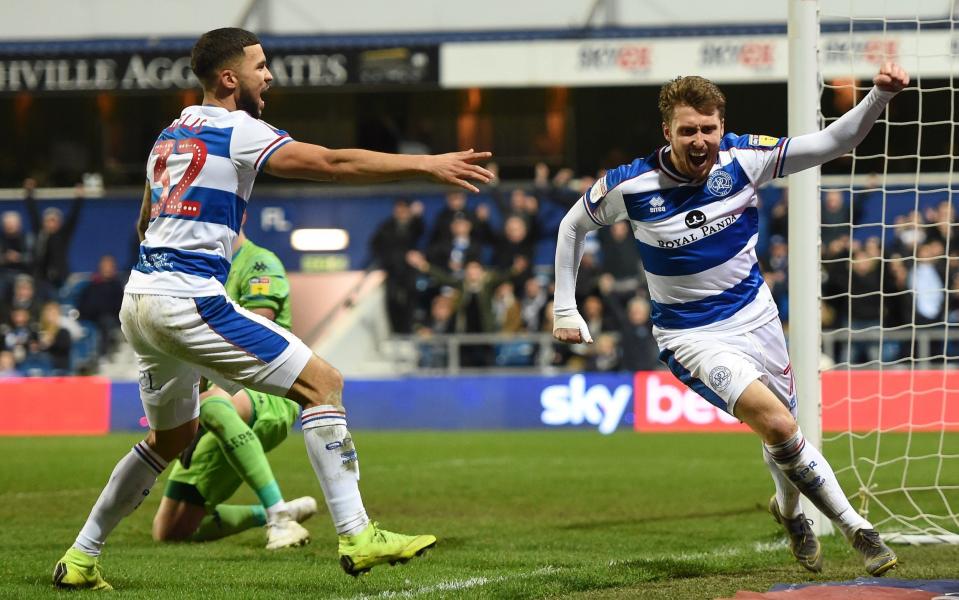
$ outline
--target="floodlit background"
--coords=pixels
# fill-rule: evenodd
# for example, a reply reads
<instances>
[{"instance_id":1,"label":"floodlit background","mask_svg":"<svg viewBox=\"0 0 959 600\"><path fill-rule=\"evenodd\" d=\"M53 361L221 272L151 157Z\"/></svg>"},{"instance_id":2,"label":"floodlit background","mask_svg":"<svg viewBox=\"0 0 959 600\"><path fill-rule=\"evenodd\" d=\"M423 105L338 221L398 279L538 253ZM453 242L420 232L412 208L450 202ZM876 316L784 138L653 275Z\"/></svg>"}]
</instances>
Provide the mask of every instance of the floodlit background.
<instances>
[{"instance_id":1,"label":"floodlit background","mask_svg":"<svg viewBox=\"0 0 959 600\"><path fill-rule=\"evenodd\" d=\"M292 286L293 331L344 373L351 428L357 431L369 501L391 523L436 529L443 541L432 568L416 566L369 583L340 581L327 543L306 554L332 596L591 597L711 597L805 579L781 545L779 530L758 513L770 490L755 441L739 422L688 390L658 362L643 271L628 224L622 222L589 237L576 297L597 343L591 346L558 346L550 341L556 228L565 213L605 170L646 156L663 144L657 97L660 85L677 75L700 74L717 82L728 97L726 132L787 136L789 60L786 2L678 0L441 1L169 0L0 1L0 138L0 437L0 455L19 457L0 468L0 519L11 524L12 549L26 557L28 575L0 568L12 596L43 595L47 566L79 525L114 460L144 429L135 360L116 319L125 279L138 257L135 231L147 156L159 131L202 95L189 69L189 52L200 33L222 26L242 26L260 35L274 79L262 119L304 142L403 153L439 153L470 148L492 151L497 180L470 196L425 182L341 187L259 176L248 208L247 235L283 260ZM949 0L821 0L818 80L791 83L818 89L820 123L829 124L861 99L883 60L898 59L913 73L912 88L899 96L856 152L822 167L820 235L823 430L826 444L856 505L880 518L899 515L956 533L958 387L959 259L953 175L957 154L955 5ZM271 594L254 573L260 542L252 535L210 546L154 551L148 536L153 496L116 538L117 579L136 594ZM790 321L788 190L779 179L760 191L759 261L787 332L818 325ZM951 545L941 550L903 549L905 578L953 576L959 556ZM297 439L276 452L275 471L295 495L317 492ZM854 578L861 570L841 540L829 540L826 579ZM290 556L273 559L294 594L312 583ZM170 584L161 571L182 567L185 555L193 565L180 584ZM40 332L66 331L56 349L38 346ZM194 590L181 584L216 567L218 575ZM21 510L34 503L44 516L42 528ZM68 458L85 452L94 458L77 470ZM145 574L144 556L155 551L158 568Z\"/></svg>"}]
</instances>

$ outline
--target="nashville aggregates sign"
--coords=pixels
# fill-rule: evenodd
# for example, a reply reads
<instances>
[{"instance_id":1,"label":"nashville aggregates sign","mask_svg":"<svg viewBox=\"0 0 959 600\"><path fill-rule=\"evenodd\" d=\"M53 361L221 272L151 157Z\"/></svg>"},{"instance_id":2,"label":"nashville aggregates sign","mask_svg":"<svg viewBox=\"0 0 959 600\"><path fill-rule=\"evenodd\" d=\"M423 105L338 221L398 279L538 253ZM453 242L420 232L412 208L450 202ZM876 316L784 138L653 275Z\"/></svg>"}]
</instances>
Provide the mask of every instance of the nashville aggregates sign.
<instances>
[{"instance_id":1,"label":"nashville aggregates sign","mask_svg":"<svg viewBox=\"0 0 959 600\"><path fill-rule=\"evenodd\" d=\"M190 57L135 53L126 55L67 57L22 57L0 56L0 93L94 91L159 91L195 88L199 85L190 68ZM381 85L438 84L438 53L436 47L400 47L371 49L350 49L304 53L275 54L267 59L276 87L329 87L353 85Z\"/></svg>"}]
</instances>

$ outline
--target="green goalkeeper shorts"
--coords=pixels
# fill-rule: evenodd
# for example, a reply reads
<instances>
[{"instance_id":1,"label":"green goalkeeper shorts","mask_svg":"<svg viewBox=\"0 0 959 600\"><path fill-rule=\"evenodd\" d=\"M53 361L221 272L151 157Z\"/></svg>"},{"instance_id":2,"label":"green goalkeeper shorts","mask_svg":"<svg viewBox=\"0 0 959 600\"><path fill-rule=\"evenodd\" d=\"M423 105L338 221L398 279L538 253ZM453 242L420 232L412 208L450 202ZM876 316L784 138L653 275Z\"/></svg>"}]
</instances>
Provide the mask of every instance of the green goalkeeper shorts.
<instances>
[{"instance_id":1,"label":"green goalkeeper shorts","mask_svg":"<svg viewBox=\"0 0 959 600\"><path fill-rule=\"evenodd\" d=\"M184 468L179 460L175 461L163 494L172 499L206 507L210 509L230 498L242 483L242 479L228 462L215 436L207 432L200 439L193 454L190 468ZM299 407L293 402L282 397L247 389L253 412L251 429L259 440L265 452L269 452L285 440L299 413Z\"/></svg>"}]
</instances>

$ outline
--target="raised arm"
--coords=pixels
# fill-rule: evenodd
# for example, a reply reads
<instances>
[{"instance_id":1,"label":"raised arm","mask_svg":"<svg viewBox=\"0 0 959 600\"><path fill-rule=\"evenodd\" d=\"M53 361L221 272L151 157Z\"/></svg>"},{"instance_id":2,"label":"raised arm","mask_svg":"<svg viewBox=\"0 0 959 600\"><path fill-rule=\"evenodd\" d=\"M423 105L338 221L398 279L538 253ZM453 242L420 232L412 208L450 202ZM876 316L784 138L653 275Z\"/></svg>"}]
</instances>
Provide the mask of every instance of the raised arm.
<instances>
[{"instance_id":1,"label":"raised arm","mask_svg":"<svg viewBox=\"0 0 959 600\"><path fill-rule=\"evenodd\" d=\"M317 145L294 141L285 144L270 156L265 168L267 172L280 177L349 183L372 183L415 178L425 178L441 183L458 186L473 192L479 191L470 181L487 183L493 178L493 173L474 163L490 159L491 153L470 150L437 155L408 155L390 154L357 149L330 149Z\"/></svg>"},{"instance_id":2,"label":"raised arm","mask_svg":"<svg viewBox=\"0 0 959 600\"><path fill-rule=\"evenodd\" d=\"M65 220L61 229L68 238L72 236L78 222L80 214L85 204L86 200L85 190L81 184L77 184L74 189L74 199L69 213Z\"/></svg>"},{"instance_id":3,"label":"raised arm","mask_svg":"<svg viewBox=\"0 0 959 600\"><path fill-rule=\"evenodd\" d=\"M874 78L874 87L859 104L821 131L791 138L785 150L785 161L783 165L783 175L789 175L828 162L850 151L862 142L889 101L909 83L909 75L896 63L885 63Z\"/></svg>"},{"instance_id":4,"label":"raised arm","mask_svg":"<svg viewBox=\"0 0 959 600\"><path fill-rule=\"evenodd\" d=\"M31 178L27 178L23 183L25 207L30 220L32 229L35 234L39 234L42 226L40 214L34 194L35 194L36 182Z\"/></svg>"}]
</instances>

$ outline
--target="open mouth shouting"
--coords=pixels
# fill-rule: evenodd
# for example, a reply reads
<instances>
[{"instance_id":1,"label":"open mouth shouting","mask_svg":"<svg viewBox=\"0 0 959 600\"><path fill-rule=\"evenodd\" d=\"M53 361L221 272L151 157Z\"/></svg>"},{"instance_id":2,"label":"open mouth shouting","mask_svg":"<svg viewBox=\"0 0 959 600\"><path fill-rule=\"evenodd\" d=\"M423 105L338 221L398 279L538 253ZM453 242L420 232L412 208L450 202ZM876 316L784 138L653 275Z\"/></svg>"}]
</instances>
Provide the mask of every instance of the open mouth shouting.
<instances>
[{"instance_id":1,"label":"open mouth shouting","mask_svg":"<svg viewBox=\"0 0 959 600\"><path fill-rule=\"evenodd\" d=\"M709 154L705 151L696 151L690 150L688 155L690 163L696 170L700 170L704 166L706 162Z\"/></svg>"}]
</instances>

